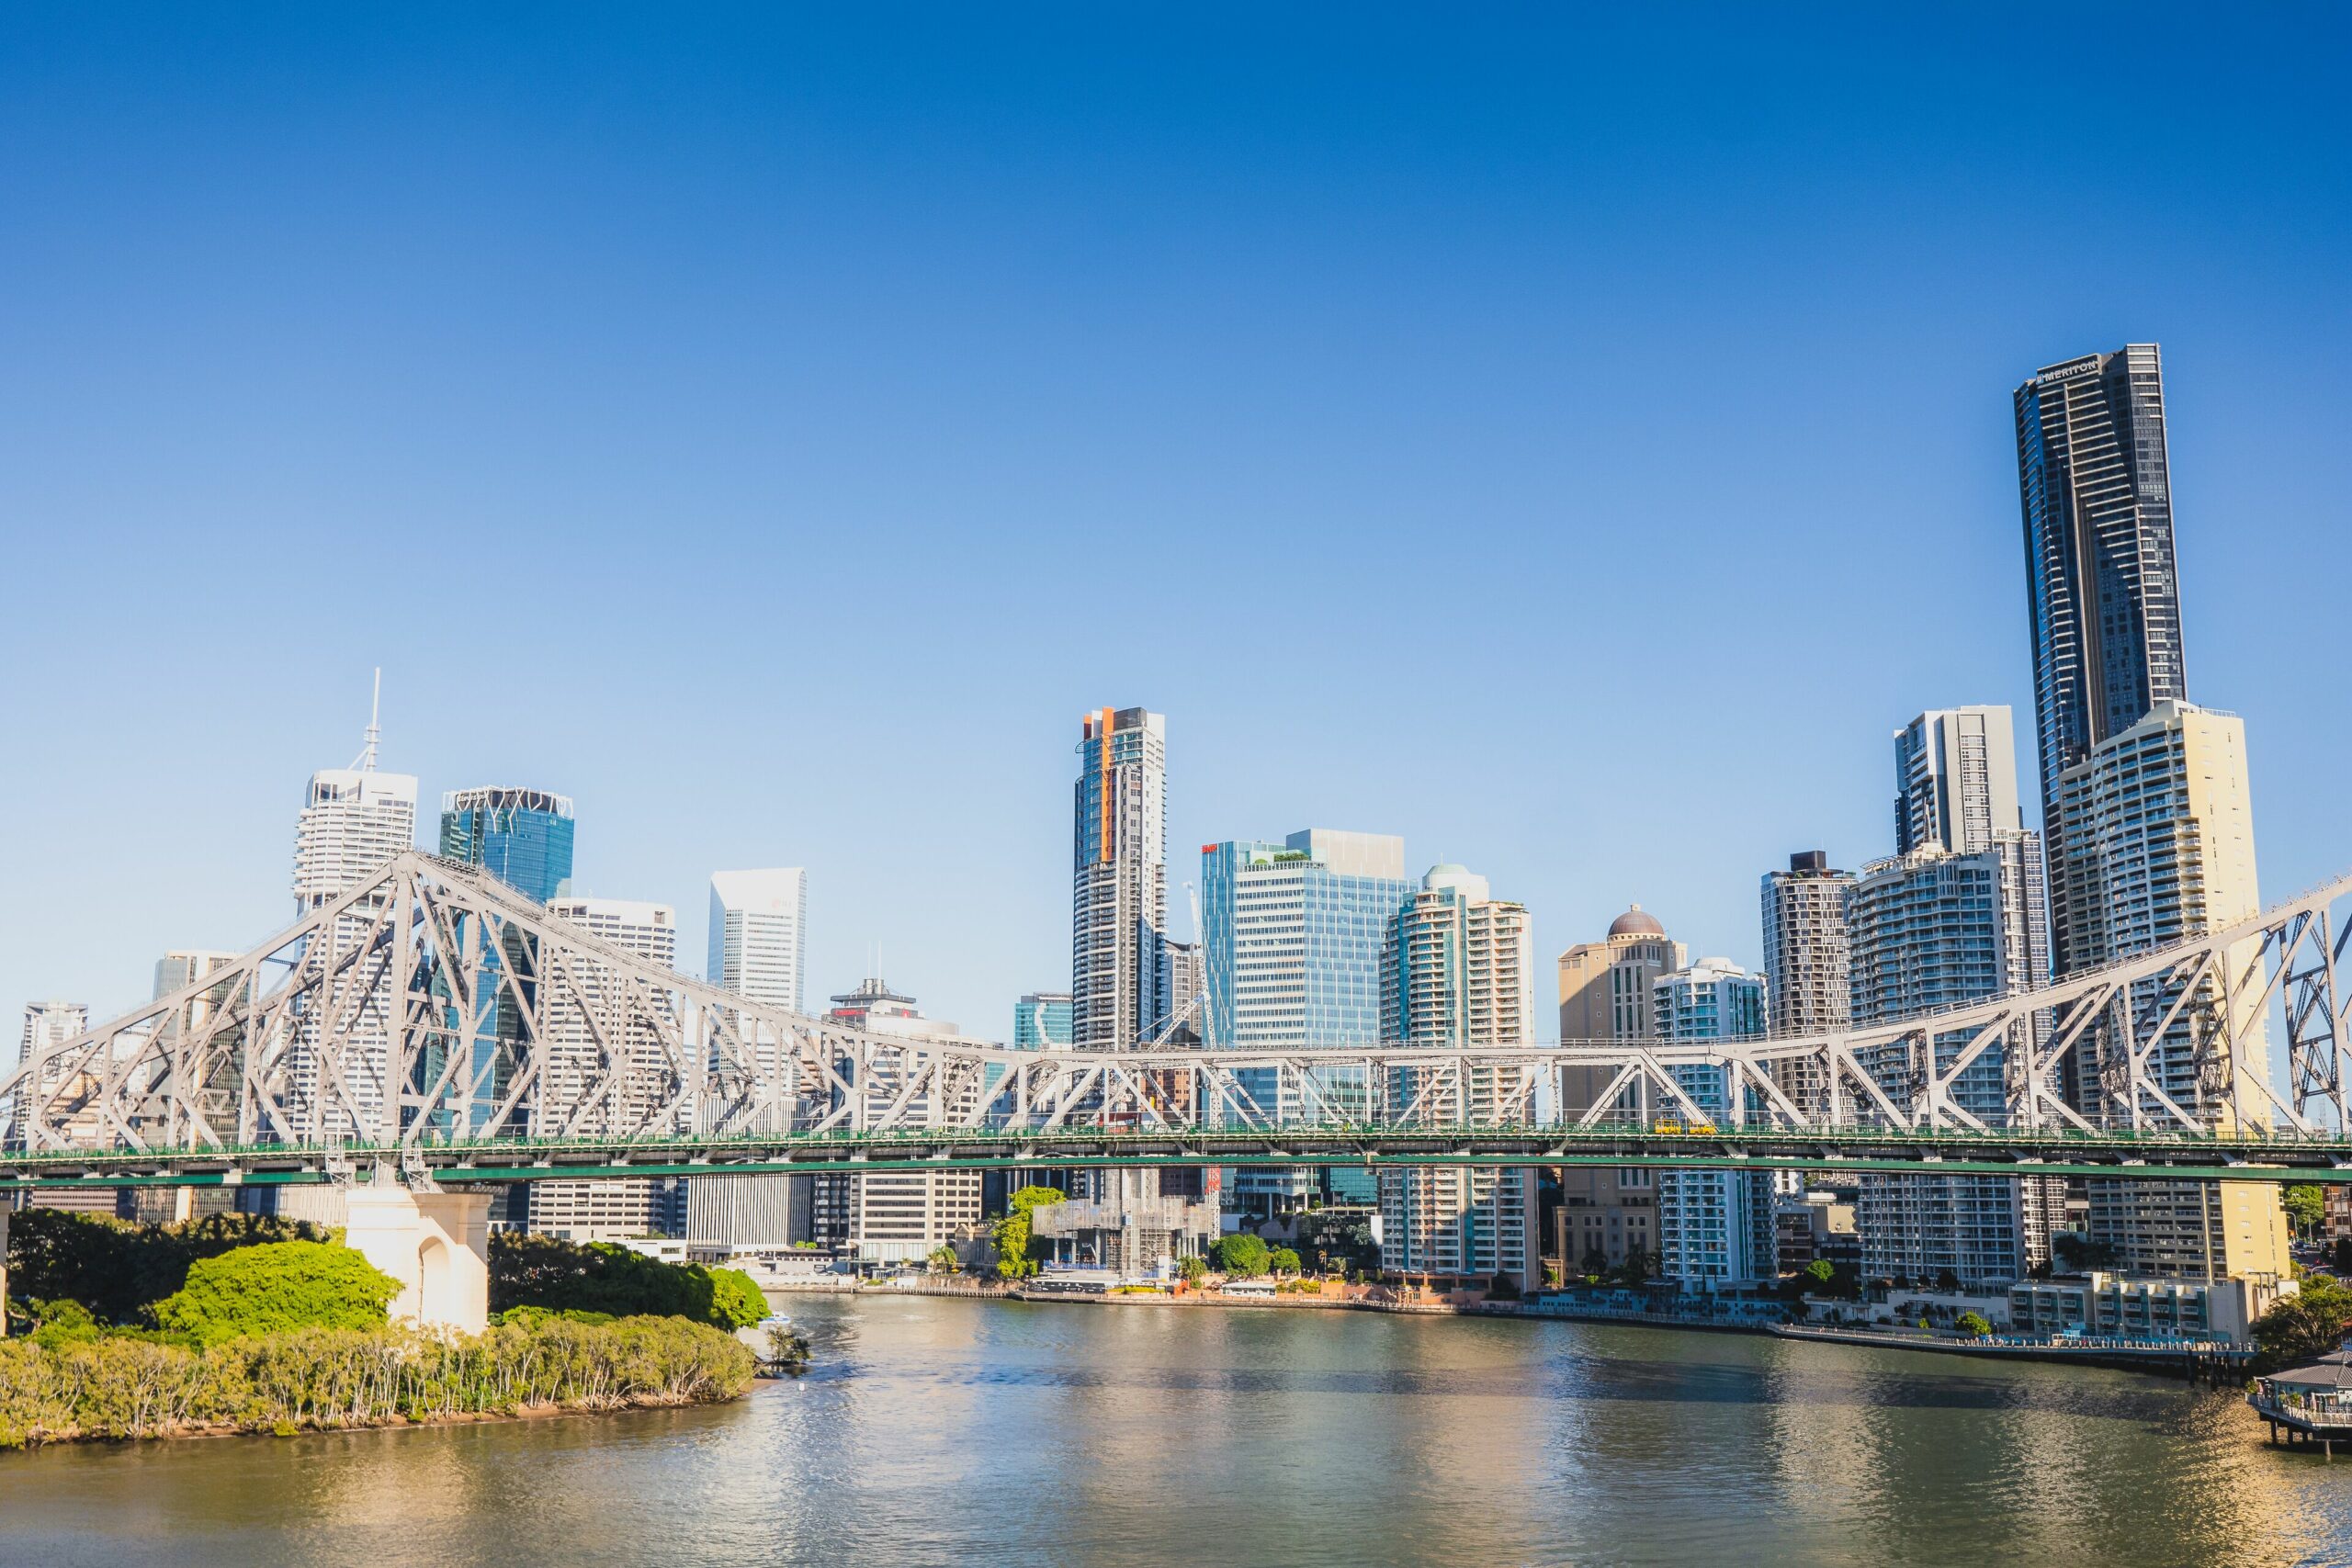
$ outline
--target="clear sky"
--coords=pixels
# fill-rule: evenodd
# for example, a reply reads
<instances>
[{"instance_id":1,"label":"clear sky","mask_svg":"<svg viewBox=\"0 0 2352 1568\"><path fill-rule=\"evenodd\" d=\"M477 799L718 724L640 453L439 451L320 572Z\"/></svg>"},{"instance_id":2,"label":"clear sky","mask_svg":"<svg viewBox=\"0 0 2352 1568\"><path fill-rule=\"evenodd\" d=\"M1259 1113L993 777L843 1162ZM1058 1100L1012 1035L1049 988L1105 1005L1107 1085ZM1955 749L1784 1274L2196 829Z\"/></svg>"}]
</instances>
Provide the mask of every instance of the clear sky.
<instances>
[{"instance_id":1,"label":"clear sky","mask_svg":"<svg viewBox=\"0 0 2352 1568\"><path fill-rule=\"evenodd\" d=\"M2165 348L2190 694L2248 718L2265 888L2278 896L2352 865L2341 589L2351 556L2345 25L2340 16L1957 6L1940 19L1856 6L1572 18L1555 7L833 7L830 17L707 7L17 6L0 21L0 503L10 603L0 621L0 1005L62 995L108 1013L141 1000L166 947L244 947L288 919L290 831L306 775L357 750L372 666L384 667L384 765L447 787L528 784L576 797L581 890L676 903L695 965L714 867L808 865L812 999L854 984L869 953L933 1014L1001 1036L1018 992L1068 984L1069 788L1081 710L1146 705L1168 713L1175 924L1201 842L1324 826L1403 834L1413 866L1460 860L1533 909L1541 965L1638 898L1697 951L1755 962L1758 874L1813 846L1849 866L1892 850L1890 732L1925 706L2030 701L2010 389L2041 364L2153 338Z\"/></svg>"}]
</instances>

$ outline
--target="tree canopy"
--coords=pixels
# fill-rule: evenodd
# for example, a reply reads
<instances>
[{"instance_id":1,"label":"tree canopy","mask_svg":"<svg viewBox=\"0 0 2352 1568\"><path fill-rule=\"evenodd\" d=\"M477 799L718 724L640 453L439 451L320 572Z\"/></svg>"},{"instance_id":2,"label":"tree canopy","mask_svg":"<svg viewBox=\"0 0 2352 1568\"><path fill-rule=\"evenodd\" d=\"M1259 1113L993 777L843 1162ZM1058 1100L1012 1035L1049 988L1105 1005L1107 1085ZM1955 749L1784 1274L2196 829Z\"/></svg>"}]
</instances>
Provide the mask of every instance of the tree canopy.
<instances>
[{"instance_id":1,"label":"tree canopy","mask_svg":"<svg viewBox=\"0 0 2352 1568\"><path fill-rule=\"evenodd\" d=\"M154 1320L166 1332L187 1335L205 1345L312 1326L366 1330L384 1326L389 1303L400 1292L399 1282L372 1267L362 1255L343 1246L299 1241L255 1245L201 1260L188 1268L185 1287L154 1305Z\"/></svg>"},{"instance_id":2,"label":"tree canopy","mask_svg":"<svg viewBox=\"0 0 2352 1568\"><path fill-rule=\"evenodd\" d=\"M1221 1237L1215 1246L1217 1269L1231 1278L1248 1278L1264 1274L1271 1268L1272 1255L1264 1240L1254 1234L1241 1232Z\"/></svg>"},{"instance_id":3,"label":"tree canopy","mask_svg":"<svg viewBox=\"0 0 2352 1568\"><path fill-rule=\"evenodd\" d=\"M2262 1369L2272 1371L2310 1360L2338 1348L2344 1337L2347 1322L2352 1320L2352 1288L2324 1275L2305 1275L2297 1294L2279 1301L2253 1325L2252 1335L2259 1350Z\"/></svg>"},{"instance_id":4,"label":"tree canopy","mask_svg":"<svg viewBox=\"0 0 2352 1568\"><path fill-rule=\"evenodd\" d=\"M546 1236L501 1233L490 1238L490 1308L496 1313L525 1306L607 1314L618 1318L635 1315L677 1316L723 1328L752 1326L767 1314L765 1301L750 1277L740 1270L662 1262L613 1243L578 1244Z\"/></svg>"},{"instance_id":5,"label":"tree canopy","mask_svg":"<svg viewBox=\"0 0 2352 1568\"><path fill-rule=\"evenodd\" d=\"M193 1263L257 1245L292 1241L326 1242L338 1239L339 1232L308 1223L243 1214L222 1214L175 1224L132 1224L110 1217L35 1207L10 1216L7 1258L11 1293L20 1300L71 1300L81 1303L101 1324L126 1325L140 1322L149 1305L183 1289Z\"/></svg>"},{"instance_id":6,"label":"tree canopy","mask_svg":"<svg viewBox=\"0 0 2352 1568\"><path fill-rule=\"evenodd\" d=\"M2318 1227L2324 1219L2325 1207L2324 1190L2317 1185L2302 1184L2286 1187L2282 1195L2282 1203L2291 1226L2297 1235L2309 1235Z\"/></svg>"},{"instance_id":7,"label":"tree canopy","mask_svg":"<svg viewBox=\"0 0 2352 1568\"><path fill-rule=\"evenodd\" d=\"M1008 1213L991 1224L990 1238L997 1254L996 1270L1001 1278L1014 1280L1036 1273L1039 1265L1028 1256L1028 1246L1032 1234L1034 1210L1063 1201L1067 1194L1057 1189L1035 1185L1018 1190L1008 1198Z\"/></svg>"}]
</instances>

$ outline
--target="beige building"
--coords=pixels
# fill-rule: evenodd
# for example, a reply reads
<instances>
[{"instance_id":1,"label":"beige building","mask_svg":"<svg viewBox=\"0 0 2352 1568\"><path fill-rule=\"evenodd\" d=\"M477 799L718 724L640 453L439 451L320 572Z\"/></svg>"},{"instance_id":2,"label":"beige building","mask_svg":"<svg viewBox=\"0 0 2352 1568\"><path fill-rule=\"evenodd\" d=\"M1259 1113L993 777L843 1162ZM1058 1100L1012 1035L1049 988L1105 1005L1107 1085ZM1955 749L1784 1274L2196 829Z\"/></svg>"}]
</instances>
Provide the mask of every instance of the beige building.
<instances>
[{"instance_id":1,"label":"beige building","mask_svg":"<svg viewBox=\"0 0 2352 1568\"><path fill-rule=\"evenodd\" d=\"M2058 817L2065 840L2052 894L2054 929L2064 933L2060 971L2076 974L2255 916L2260 908L2243 721L2233 716L2165 699L2132 728L2098 743L2084 761L2060 773ZM2094 1182L2088 1182L2090 1235L2115 1247L2117 1270L2124 1275L2197 1280L2289 1278L2288 1231L2276 1186L2266 1183ZM2151 1072L2165 1095L2211 1128L2267 1120L2259 1084L2268 1081L2267 1034L2259 1015L2220 1027L2229 1004L2219 985L2208 980L2207 991L2154 1047ZM2086 1115L2127 1116L2132 1108L2088 1098L2098 1083L2089 1071L2124 1046L2103 1035L2088 1043L2100 1054L2072 1075ZM2245 974L2259 956L2251 942L2229 954L2229 972ZM2150 984L2133 1006L2136 1015L2170 1006ZM2171 1113L2144 1096L2141 1111L2160 1125Z\"/></svg>"},{"instance_id":2,"label":"beige building","mask_svg":"<svg viewBox=\"0 0 2352 1568\"><path fill-rule=\"evenodd\" d=\"M1687 966L1687 947L1670 940L1657 919L1635 904L1611 923L1605 941L1575 944L1557 958L1560 1039L1572 1047L1575 1042L1614 1043L1648 1037L1652 1032L1651 986L1660 976ZM1619 1266L1633 1249L1654 1255L1658 1249L1656 1186L1650 1170L1634 1168L1565 1168L1558 1173L1563 1201L1555 1217L1554 1244L1564 1270L1585 1273L1592 1261ZM1589 1110L1614 1075L1611 1068L1569 1066L1562 1071L1563 1111L1571 1117Z\"/></svg>"}]
</instances>

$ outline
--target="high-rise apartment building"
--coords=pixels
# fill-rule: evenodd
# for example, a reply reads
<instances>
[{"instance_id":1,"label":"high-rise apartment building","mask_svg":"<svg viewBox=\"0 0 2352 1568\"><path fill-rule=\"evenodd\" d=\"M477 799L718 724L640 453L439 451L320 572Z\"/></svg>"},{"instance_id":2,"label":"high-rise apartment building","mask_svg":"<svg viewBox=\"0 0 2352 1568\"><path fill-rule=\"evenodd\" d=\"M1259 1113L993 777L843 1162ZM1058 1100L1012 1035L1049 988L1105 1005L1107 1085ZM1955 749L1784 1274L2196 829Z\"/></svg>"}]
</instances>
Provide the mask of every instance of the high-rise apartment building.
<instances>
[{"instance_id":1,"label":"high-rise apartment building","mask_svg":"<svg viewBox=\"0 0 2352 1568\"><path fill-rule=\"evenodd\" d=\"M2067 843L2052 860L2064 880L2052 892L2053 913L2064 921L2064 969L2074 973L2164 946L2255 916L2260 908L2243 721L2233 716L2164 698L2136 723L2096 743L2083 761L2060 774L2058 818ZM2112 1244L2126 1272L2201 1280L2289 1275L2286 1230L2275 1187L2257 1183L2093 1182L2087 1183L2091 1237ZM2207 1125L2222 1130L2262 1115L2268 1064L2263 1017L2229 1018L2233 999L2210 979L2154 1046L2149 1068L2165 1097ZM2121 1043L2102 1031L2077 1045L2080 1092L2090 1093L2106 1055ZM2133 1016L2160 1019L2173 1002L2153 979L2134 987ZM2232 950L2224 966L2230 975L2247 974L2259 962L2255 942ZM2143 1098L2141 1109L2156 1125L2169 1122L2169 1111Z\"/></svg>"},{"instance_id":2,"label":"high-rise apartment building","mask_svg":"<svg viewBox=\"0 0 2352 1568\"><path fill-rule=\"evenodd\" d=\"M1405 871L1403 840L1391 836L1308 828L1279 842L1237 840L1202 847L1201 918L1204 977L1204 1041L1209 1048L1278 1050L1378 1043L1383 1037L1384 955L1394 920L1414 893ZM1246 1070L1236 1076L1261 1112L1285 1120L1369 1120L1372 1090L1359 1065L1316 1071L1309 1103L1301 1101L1302 1089L1272 1071ZM1298 1168L1240 1168L1236 1174L1236 1196L1257 1206L1284 1208L1307 1200L1317 1188L1315 1173ZM1331 1173L1348 1201L1371 1201L1371 1183L1358 1171Z\"/></svg>"},{"instance_id":3,"label":"high-rise apartment building","mask_svg":"<svg viewBox=\"0 0 2352 1568\"><path fill-rule=\"evenodd\" d=\"M707 973L711 981L751 1000L798 1012L805 1011L806 874L802 867L716 872L711 877Z\"/></svg>"},{"instance_id":4,"label":"high-rise apartment building","mask_svg":"<svg viewBox=\"0 0 2352 1568\"><path fill-rule=\"evenodd\" d=\"M2047 978L2047 938L2041 901L2041 861L2035 834L2004 827L1982 852L1956 855L1935 844L1864 867L1851 895L1852 1021L1861 1027L2031 989ZM2014 1280L2048 1256L2048 1232L2064 1210L2064 1180L1865 1171L1859 1175L1856 1216L1865 1279L1957 1282L1973 1289ZM2026 1018L1960 1071L1952 1095L1958 1109L1995 1127L2005 1121L2012 1055L2029 1049L2040 1021ZM1862 1066L1892 1092L1905 1092L1926 1066L1909 1043L1864 1054ZM1946 1072L1975 1039L1976 1031L1957 1031L1931 1037L1936 1069Z\"/></svg>"},{"instance_id":5,"label":"high-rise apartment building","mask_svg":"<svg viewBox=\"0 0 2352 1568\"><path fill-rule=\"evenodd\" d=\"M1169 1013L1163 944L1167 930L1165 719L1142 708L1104 709L1083 718L1075 795L1073 886L1073 1045L1084 1050L1133 1049Z\"/></svg>"},{"instance_id":6,"label":"high-rise apartment building","mask_svg":"<svg viewBox=\"0 0 2352 1568\"><path fill-rule=\"evenodd\" d=\"M566 796L531 788L481 787L447 792L443 796L438 841L440 855L481 868L537 904L543 904L569 892L573 866L575 827L572 802Z\"/></svg>"},{"instance_id":7,"label":"high-rise apartment building","mask_svg":"<svg viewBox=\"0 0 2352 1568\"><path fill-rule=\"evenodd\" d=\"M1384 961L1383 1035L1389 1040L1483 1048L1521 1046L1533 1042L1532 928L1523 904L1492 898L1487 879L1452 864L1433 867L1393 921ZM1501 1273L1523 1288L1540 1279L1532 1172L1520 1168L1423 1168L1381 1171L1382 1268L1391 1273L1484 1285ZM1418 1100L1424 1114L1498 1120L1518 1077L1488 1068L1473 1070L1467 1083L1425 1083L1414 1068L1393 1071L1386 1090L1391 1115Z\"/></svg>"},{"instance_id":8,"label":"high-rise apartment building","mask_svg":"<svg viewBox=\"0 0 2352 1568\"><path fill-rule=\"evenodd\" d=\"M1685 944L1671 941L1658 920L1636 904L1612 920L1604 941L1572 945L1557 960L1560 1003L1560 1037L1572 1052L1574 1042L1619 1043L1650 1038L1654 1023L1653 984L1662 976L1688 964ZM1645 1257L1657 1252L1656 1179L1647 1168L1569 1167L1560 1170L1556 1246L1564 1269L1579 1274L1622 1265L1635 1251ZM1571 1117L1589 1110L1615 1077L1615 1066L1570 1066L1561 1070L1563 1109Z\"/></svg>"},{"instance_id":9,"label":"high-rise apartment building","mask_svg":"<svg viewBox=\"0 0 2352 1568\"><path fill-rule=\"evenodd\" d=\"M85 1004L54 1000L27 1005L17 1061L29 1061L36 1052L71 1041L89 1029L89 1009ZM121 1192L112 1188L28 1192L25 1205L104 1214L117 1214ZM100 1090L104 1064L90 1064L97 1072L71 1068L65 1062L55 1062L36 1076L31 1087L36 1095L94 1096ZM103 1146L113 1143L112 1130L102 1123L95 1111L83 1111L62 1119L62 1134L74 1143ZM22 1130L0 1123L0 1136L19 1134ZM0 1197L0 1213L11 1205L7 1197ZM0 1273L5 1273L6 1258L0 1258Z\"/></svg>"},{"instance_id":10,"label":"high-rise apartment building","mask_svg":"<svg viewBox=\"0 0 2352 1568\"><path fill-rule=\"evenodd\" d=\"M322 770L311 775L298 820L293 864L293 890L299 915L331 906L364 886L395 856L413 847L417 795L416 777L376 770L379 730L372 717L363 751L351 768ZM327 1073L324 1032L330 1025L321 1006L305 998L288 1062L295 1128L308 1139L389 1139L398 1132L385 1121L394 1021L388 975L336 1021L344 1033L339 1075ZM324 962L333 966L363 943L381 910L379 900L370 899L346 912L315 939L330 947Z\"/></svg>"},{"instance_id":11,"label":"high-rise apartment building","mask_svg":"<svg viewBox=\"0 0 2352 1568\"><path fill-rule=\"evenodd\" d=\"M1186 942L1170 940L1161 942L1166 970L1164 988L1168 1009L1160 1024L1152 1031L1152 1039L1170 1048L1198 1047L1204 1037L1198 1009L1205 987L1205 955L1201 941Z\"/></svg>"},{"instance_id":12,"label":"high-rise apartment building","mask_svg":"<svg viewBox=\"0 0 2352 1568\"><path fill-rule=\"evenodd\" d=\"M1657 1174L1657 1213L1660 1275L1690 1292L1712 1292L1774 1277L1774 1185L1770 1173L1719 1170L1673 1170ZM1724 958L1705 958L1653 980L1651 1036L1665 1043L1760 1039L1765 1028L1766 983ZM1722 1126L1728 1119L1733 1093L1744 1093L1726 1063L1675 1066L1671 1076L1708 1122Z\"/></svg>"},{"instance_id":13,"label":"high-rise apartment building","mask_svg":"<svg viewBox=\"0 0 2352 1568\"><path fill-rule=\"evenodd\" d=\"M1996 832L2022 829L2011 711L2005 705L1981 705L1925 712L1894 735L1897 792L1895 802L1896 854L1906 854L1933 845L1953 854L1975 853L1990 846Z\"/></svg>"},{"instance_id":14,"label":"high-rise apartment building","mask_svg":"<svg viewBox=\"0 0 2352 1568\"><path fill-rule=\"evenodd\" d=\"M660 1033L654 1024L623 1010L631 983L613 965L575 954L566 984L551 988L547 1001L541 1066L533 1103L532 1126L538 1136L560 1135L580 1117L590 1126L605 1126L616 1118L633 1126L654 1113L666 1099ZM528 1224L534 1231L578 1241L612 1241L674 1231L684 1222L677 1183L644 1179L530 1182L527 1189ZM566 895L548 902L548 913L663 969L675 969L677 925L674 908L665 904ZM673 1003L664 992L638 1001L664 1009Z\"/></svg>"},{"instance_id":15,"label":"high-rise apartment building","mask_svg":"<svg viewBox=\"0 0 2352 1568\"><path fill-rule=\"evenodd\" d=\"M1767 873L1761 884L1763 964L1770 1034L1787 1037L1831 1032L1848 1027L1850 1004L1846 904L1854 880L1850 873L1830 868L1824 851L1792 852L1787 871ZM1808 1114L1826 1111L1827 1083L1808 1063L1790 1062L1772 1068L1777 1086Z\"/></svg>"},{"instance_id":16,"label":"high-rise apartment building","mask_svg":"<svg viewBox=\"0 0 2352 1568\"><path fill-rule=\"evenodd\" d=\"M2061 774L2085 761L2098 743L2132 727L2159 701L2187 699L2161 362L2156 344L2143 344L2047 366L2017 389L2014 397L2046 848L2054 857L2065 852L2058 816ZM2069 940L2064 914L2053 910L2053 938L2063 949Z\"/></svg>"}]
</instances>

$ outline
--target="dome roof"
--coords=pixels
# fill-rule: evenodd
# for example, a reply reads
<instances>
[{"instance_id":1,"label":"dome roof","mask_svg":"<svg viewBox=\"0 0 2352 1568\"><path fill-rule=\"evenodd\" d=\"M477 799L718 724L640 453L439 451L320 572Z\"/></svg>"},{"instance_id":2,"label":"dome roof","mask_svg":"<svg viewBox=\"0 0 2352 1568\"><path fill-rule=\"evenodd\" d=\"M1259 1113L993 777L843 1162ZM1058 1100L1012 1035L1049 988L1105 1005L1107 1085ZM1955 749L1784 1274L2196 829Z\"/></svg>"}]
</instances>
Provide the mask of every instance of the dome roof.
<instances>
[{"instance_id":1,"label":"dome roof","mask_svg":"<svg viewBox=\"0 0 2352 1568\"><path fill-rule=\"evenodd\" d=\"M1662 925L1652 916L1643 910L1636 902L1626 912L1616 919L1609 928L1608 935L1611 938L1625 936L1664 937L1666 933Z\"/></svg>"}]
</instances>

